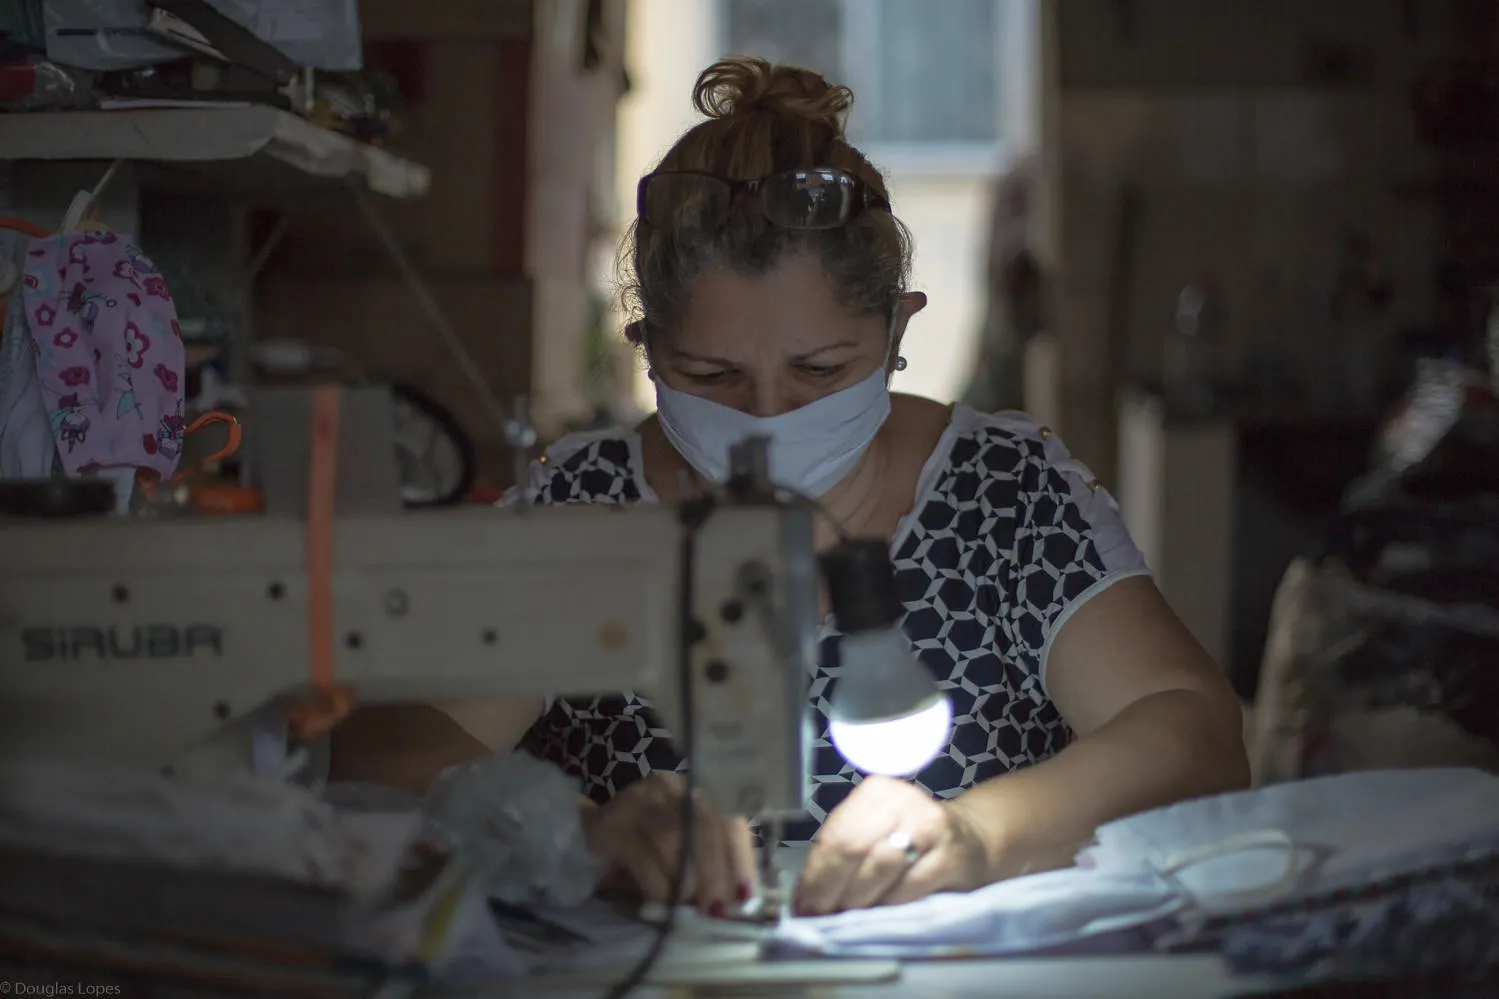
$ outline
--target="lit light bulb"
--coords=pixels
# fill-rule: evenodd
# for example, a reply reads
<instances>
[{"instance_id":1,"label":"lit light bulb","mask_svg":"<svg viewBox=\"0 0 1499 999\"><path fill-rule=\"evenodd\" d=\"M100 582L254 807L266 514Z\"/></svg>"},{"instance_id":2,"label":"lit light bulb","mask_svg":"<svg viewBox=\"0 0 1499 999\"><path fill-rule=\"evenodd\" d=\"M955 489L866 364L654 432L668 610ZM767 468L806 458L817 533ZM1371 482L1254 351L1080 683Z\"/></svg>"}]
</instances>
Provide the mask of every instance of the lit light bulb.
<instances>
[{"instance_id":1,"label":"lit light bulb","mask_svg":"<svg viewBox=\"0 0 1499 999\"><path fill-rule=\"evenodd\" d=\"M822 560L835 618L845 634L840 648L841 672L834 690L829 713L829 736L844 760L865 773L898 777L912 776L943 752L949 742L952 724L952 705L927 668L915 658L909 641L897 625L904 612L896 595L893 565L883 541L844 541Z\"/></svg>"},{"instance_id":2,"label":"lit light bulb","mask_svg":"<svg viewBox=\"0 0 1499 999\"><path fill-rule=\"evenodd\" d=\"M829 734L835 747L846 761L863 773L895 777L912 777L945 750L950 739L952 716L951 702L947 696L939 693L928 706L903 717L879 721L859 722L829 721Z\"/></svg>"}]
</instances>

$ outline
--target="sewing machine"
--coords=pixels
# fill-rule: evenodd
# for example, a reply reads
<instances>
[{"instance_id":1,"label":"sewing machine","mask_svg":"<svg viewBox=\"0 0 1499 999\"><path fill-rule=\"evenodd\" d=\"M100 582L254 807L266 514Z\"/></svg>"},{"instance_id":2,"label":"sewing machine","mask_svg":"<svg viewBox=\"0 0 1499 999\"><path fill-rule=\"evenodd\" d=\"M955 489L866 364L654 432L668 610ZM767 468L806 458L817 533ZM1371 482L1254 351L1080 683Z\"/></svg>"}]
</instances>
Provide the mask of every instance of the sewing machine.
<instances>
[{"instance_id":1,"label":"sewing machine","mask_svg":"<svg viewBox=\"0 0 1499 999\"><path fill-rule=\"evenodd\" d=\"M697 785L724 811L770 818L801 814L805 790L806 659L814 653L819 588L808 510L766 502L717 505L690 537L675 508L539 508L518 512L471 508L335 520L333 587L334 676L365 702L642 691L675 732L691 717L690 746ZM0 585L0 759L96 759L201 770L250 766L248 724L281 696L309 686L309 616L304 524L294 519L205 517L158 521L100 518L0 521L6 569Z\"/></svg>"},{"instance_id":2,"label":"sewing machine","mask_svg":"<svg viewBox=\"0 0 1499 999\"><path fill-rule=\"evenodd\" d=\"M367 702L640 690L651 698L674 731L689 717L694 776L703 793L720 809L772 820L801 814L805 795L807 660L815 651L819 578L808 507L751 499L719 504L692 530L678 509L577 507L500 511L486 508L343 517L334 522L334 675ZM251 743L281 696L309 688L309 582L305 524L298 519L250 516L151 520L98 517L0 520L6 567L0 587L0 759L89 759L213 772L252 766ZM943 962L896 971L893 961L762 966L744 957L734 973L753 983L777 974L820 981L832 996L845 994L836 984L888 982L891 996L919 987L961 997L992 994L997 976L1033 995L1226 995L1228 982L1217 959L1074 962ZM661 980L704 973L690 961Z\"/></svg>"}]
</instances>

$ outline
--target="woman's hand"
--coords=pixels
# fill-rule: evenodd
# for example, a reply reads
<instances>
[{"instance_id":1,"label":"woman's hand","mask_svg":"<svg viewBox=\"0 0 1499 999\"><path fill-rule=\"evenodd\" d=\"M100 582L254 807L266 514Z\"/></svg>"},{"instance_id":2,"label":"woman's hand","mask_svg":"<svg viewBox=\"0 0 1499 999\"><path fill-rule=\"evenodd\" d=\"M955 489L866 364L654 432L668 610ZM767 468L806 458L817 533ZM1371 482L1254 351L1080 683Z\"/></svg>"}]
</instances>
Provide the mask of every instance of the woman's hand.
<instances>
[{"instance_id":1,"label":"woman's hand","mask_svg":"<svg viewBox=\"0 0 1499 999\"><path fill-rule=\"evenodd\" d=\"M607 804L586 810L582 818L590 850L607 865L606 885L617 886L639 895L644 902L665 903L670 901L674 874L681 855L684 779L677 773L656 773L623 789ZM699 802L693 815L691 860L683 885L683 900L694 903L703 913L717 917L750 897L755 874L752 838L745 820L719 816Z\"/></svg>"},{"instance_id":2,"label":"woman's hand","mask_svg":"<svg viewBox=\"0 0 1499 999\"><path fill-rule=\"evenodd\" d=\"M872 776L863 780L831 814L817 835L807 859L792 904L798 916L816 916L876 906L908 903L935 893L971 890L989 882L986 845L954 803L938 801L911 783Z\"/></svg>"}]
</instances>

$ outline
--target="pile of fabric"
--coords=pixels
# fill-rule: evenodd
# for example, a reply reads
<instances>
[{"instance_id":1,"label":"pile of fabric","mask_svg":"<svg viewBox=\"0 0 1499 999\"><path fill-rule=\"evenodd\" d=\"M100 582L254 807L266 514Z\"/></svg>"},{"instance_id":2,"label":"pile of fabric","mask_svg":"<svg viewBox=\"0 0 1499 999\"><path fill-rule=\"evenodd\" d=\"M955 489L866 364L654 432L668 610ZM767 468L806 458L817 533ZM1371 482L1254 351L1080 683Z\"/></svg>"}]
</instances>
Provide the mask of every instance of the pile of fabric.
<instances>
[{"instance_id":1,"label":"pile of fabric","mask_svg":"<svg viewBox=\"0 0 1499 999\"><path fill-rule=\"evenodd\" d=\"M967 896L937 896L912 905L786 922L775 936L774 946L780 954L911 958L1005 956L1051 953L1219 952L1236 972L1330 976L1499 971L1499 778L1474 769L1437 769L1356 773L1290 783L1183 803L1104 825L1073 868L1005 881Z\"/></svg>"}]
</instances>

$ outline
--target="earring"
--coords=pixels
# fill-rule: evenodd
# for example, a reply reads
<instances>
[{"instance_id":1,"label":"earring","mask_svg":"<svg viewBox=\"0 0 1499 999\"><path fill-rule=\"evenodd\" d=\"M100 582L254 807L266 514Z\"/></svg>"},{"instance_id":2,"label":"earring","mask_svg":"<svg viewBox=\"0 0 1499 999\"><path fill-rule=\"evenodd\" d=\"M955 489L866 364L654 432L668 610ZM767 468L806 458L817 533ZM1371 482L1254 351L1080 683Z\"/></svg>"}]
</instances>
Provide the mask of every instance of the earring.
<instances>
[{"instance_id":1,"label":"earring","mask_svg":"<svg viewBox=\"0 0 1499 999\"><path fill-rule=\"evenodd\" d=\"M908 365L907 359L903 356L898 356L895 363L895 371L905 371Z\"/></svg>"}]
</instances>

